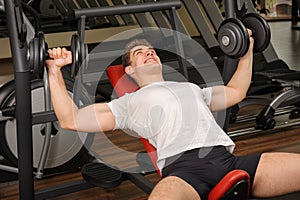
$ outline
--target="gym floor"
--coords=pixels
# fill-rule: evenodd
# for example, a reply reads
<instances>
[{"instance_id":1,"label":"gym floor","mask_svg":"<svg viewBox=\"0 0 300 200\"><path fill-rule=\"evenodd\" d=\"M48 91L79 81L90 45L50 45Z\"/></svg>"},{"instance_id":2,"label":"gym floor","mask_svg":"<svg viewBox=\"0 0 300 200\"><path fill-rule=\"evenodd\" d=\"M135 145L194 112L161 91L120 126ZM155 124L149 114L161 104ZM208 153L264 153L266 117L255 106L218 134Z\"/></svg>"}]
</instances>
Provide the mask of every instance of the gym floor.
<instances>
[{"instance_id":1,"label":"gym floor","mask_svg":"<svg viewBox=\"0 0 300 200\"><path fill-rule=\"evenodd\" d=\"M267 131L241 136L235 136L233 139L237 145L235 152L236 155L242 155L259 152L274 151L295 152L300 153L300 125L276 130ZM279 57L286 62L291 69L300 70L300 53L299 49L300 43L300 31L291 31L291 24L288 20L284 22L271 22L270 24L272 35L271 41ZM53 198L53 200L67 200L82 199L97 200L95 199L110 200L126 200L130 199L139 200L146 199L147 195L141 190L129 181L124 181L121 185L115 188L111 189L93 188ZM120 132L117 132L113 134L107 134L113 143L127 150L137 152L143 149L142 145L134 138L125 135ZM35 180L35 189L38 189L59 184L69 181L81 179L81 175L80 172L75 172L51 177L40 180ZM0 183L0 200L12 200L19 199L18 194L18 181L10 181L12 182ZM3 65L1 62L0 77L4 79L9 77L12 73L11 64L4 63ZM152 174L147 176L152 181L155 183L160 180L157 174ZM296 196L290 195L290 196L275 198L278 199L299 199L299 194ZM235 129L240 127L236 126L234 127L230 127L230 129Z\"/></svg>"}]
</instances>

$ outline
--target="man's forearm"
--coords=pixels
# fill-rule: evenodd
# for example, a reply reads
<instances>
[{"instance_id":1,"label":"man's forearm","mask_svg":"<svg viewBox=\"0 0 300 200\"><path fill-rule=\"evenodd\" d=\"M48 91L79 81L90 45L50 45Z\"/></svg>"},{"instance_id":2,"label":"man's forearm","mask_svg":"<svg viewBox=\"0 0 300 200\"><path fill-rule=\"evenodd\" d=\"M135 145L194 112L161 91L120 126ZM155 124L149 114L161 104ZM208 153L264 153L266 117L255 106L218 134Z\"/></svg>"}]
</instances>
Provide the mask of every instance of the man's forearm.
<instances>
[{"instance_id":1,"label":"man's forearm","mask_svg":"<svg viewBox=\"0 0 300 200\"><path fill-rule=\"evenodd\" d=\"M252 76L252 71L253 59L252 52L248 52L248 54L244 57L240 59L238 65L237 69L231 79L227 85L228 87L232 87L233 88L237 91L243 96L245 96L247 92L251 82Z\"/></svg>"},{"instance_id":2,"label":"man's forearm","mask_svg":"<svg viewBox=\"0 0 300 200\"><path fill-rule=\"evenodd\" d=\"M77 107L70 96L67 90L61 70L58 68L52 68L48 70L51 96L52 103L57 117L59 121L62 128L70 129L74 129L75 128L74 121L74 112L75 112L79 111Z\"/></svg>"},{"instance_id":3,"label":"man's forearm","mask_svg":"<svg viewBox=\"0 0 300 200\"><path fill-rule=\"evenodd\" d=\"M238 66L236 70L231 79L227 85L222 87L213 87L213 96L211 104L211 109L214 110L220 110L225 109L234 105L242 101L246 96L249 87L251 82L252 76L253 54L251 49L248 53L239 60Z\"/></svg>"}]
</instances>

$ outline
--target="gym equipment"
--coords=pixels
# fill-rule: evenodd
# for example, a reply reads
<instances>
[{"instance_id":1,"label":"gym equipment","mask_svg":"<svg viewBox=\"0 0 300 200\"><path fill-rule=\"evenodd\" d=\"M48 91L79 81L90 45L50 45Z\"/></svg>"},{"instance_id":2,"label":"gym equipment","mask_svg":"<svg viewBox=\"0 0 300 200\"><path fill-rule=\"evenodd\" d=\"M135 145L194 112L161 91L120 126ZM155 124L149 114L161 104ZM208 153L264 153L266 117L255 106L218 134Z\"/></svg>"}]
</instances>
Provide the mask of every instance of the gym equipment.
<instances>
[{"instance_id":1,"label":"gym equipment","mask_svg":"<svg viewBox=\"0 0 300 200\"><path fill-rule=\"evenodd\" d=\"M264 40L260 41L262 47L263 46L267 45L266 49L260 53L254 55L254 69L251 86L248 91L247 96L242 102L235 106L236 108L230 110L228 119L231 123L237 121L238 122L254 120L255 122L255 116L237 116L237 113L241 107L252 104L256 104L264 106L268 106L274 99L274 96L277 100L276 96L282 89L295 88L292 84L283 84L283 81L278 79L285 79L284 76L294 76L289 68L283 61L279 59L271 43L267 44ZM238 19L241 23L244 16L249 16L252 23L261 19L252 16L256 11L250 0L238 0L234 1L224 1L225 5L225 12L227 19ZM234 66L237 64L236 59L226 56L224 61L223 76L226 77L223 82L227 83L234 72L234 68L225 66ZM260 125L256 127L227 132L230 136L246 134L261 131L261 129L257 129ZM220 13L214 11L210 8L206 9L206 4L202 4L207 12L207 16L213 19L212 23L214 27L223 22L219 20L219 17L213 16ZM268 31L265 30L264 21L262 21L255 25L262 32L264 36L267 36ZM292 123L280 124L275 127L291 126L298 123L290 122ZM288 105L288 102L292 103L294 101L286 101L280 105ZM277 115L283 112L279 111L274 113ZM281 99L286 96L284 94ZM261 114L264 115L270 115L268 114ZM279 78L276 76L282 76ZM264 109L265 111L270 109ZM257 121L261 121L258 118ZM277 104L273 104L273 106Z\"/></svg>"},{"instance_id":2,"label":"gym equipment","mask_svg":"<svg viewBox=\"0 0 300 200\"><path fill-rule=\"evenodd\" d=\"M120 185L123 180L123 173L120 171L109 167L104 164L100 163L87 163L82 167L81 174L82 172L82 177L89 183L95 186L103 188L111 188Z\"/></svg>"},{"instance_id":3,"label":"gym equipment","mask_svg":"<svg viewBox=\"0 0 300 200\"><path fill-rule=\"evenodd\" d=\"M239 58L246 54L249 47L249 35L247 29L250 29L252 32L252 36L255 42L253 49L255 53L260 53L264 51L268 46L270 42L271 35L270 28L267 23L263 17L256 13L249 13L242 16L241 20L234 18L228 18L224 20L221 24L219 28L217 37L220 44L221 50L228 56L234 59Z\"/></svg>"},{"instance_id":4,"label":"gym equipment","mask_svg":"<svg viewBox=\"0 0 300 200\"><path fill-rule=\"evenodd\" d=\"M264 51L268 46L270 42L271 36L271 31L269 26L266 20L260 15L256 13L248 13L244 15L243 15L241 19L242 23L246 26L246 28L251 30L252 31L252 35L255 40L254 49L253 49L255 53L260 53Z\"/></svg>"},{"instance_id":5,"label":"gym equipment","mask_svg":"<svg viewBox=\"0 0 300 200\"><path fill-rule=\"evenodd\" d=\"M207 22L206 17L206 13L203 12L203 9L200 8L200 4L203 6L209 6L209 8L213 10L213 13L220 13L220 12L218 8L216 6L214 1L208 1L202 2L204 1L190 0L185 0L181 1L183 2L187 10L187 11L196 27L205 42L208 49L212 49L219 46L219 44L213 32L210 27L210 24ZM219 17L221 17L217 19L221 21L224 19L221 15L213 15ZM219 25L216 26L219 27Z\"/></svg>"},{"instance_id":6,"label":"gym equipment","mask_svg":"<svg viewBox=\"0 0 300 200\"><path fill-rule=\"evenodd\" d=\"M299 81L288 81L286 80L286 76L283 77L283 79L278 79L276 80L281 81L291 86L290 88L277 95L270 103L263 108L257 116L255 120L256 124L257 124L258 128L265 130L274 128L276 124L276 122L274 118L276 110L277 109L284 106L288 106L295 105L294 109L287 111L290 112L292 117L290 119L296 118L295 111L297 112L297 105L300 101L299 99L300 95L300 86ZM294 72L293 77L298 78L297 76L299 76L299 72ZM295 122L295 124L299 124L299 122Z\"/></svg>"},{"instance_id":7,"label":"gym equipment","mask_svg":"<svg viewBox=\"0 0 300 200\"><path fill-rule=\"evenodd\" d=\"M123 13L125 14L121 14L121 17L126 25L133 25L135 24L134 20L130 14ZM115 6L120 6L125 4L121 1L123 0L112 0L112 1Z\"/></svg>"},{"instance_id":8,"label":"gym equipment","mask_svg":"<svg viewBox=\"0 0 300 200\"><path fill-rule=\"evenodd\" d=\"M55 115L50 114L46 118L51 122L39 122L42 116L39 113L51 112L51 105L48 84L48 79L44 77L44 81L40 80L32 80L30 85L31 85L32 106L33 130L34 135L33 140L33 153L34 151L33 161L34 173L36 178L41 178L46 175L50 175L54 173L62 173L71 169L77 169L92 158L84 146L83 142L90 138L86 133L73 133L69 136L65 134L67 131L61 129L56 121ZM3 165L0 165L0 169L10 172L18 173L18 168L17 167L19 157L17 151L17 146L16 115L15 82L12 77L11 81L2 85L0 89L0 107L2 115L0 119L0 151L7 164ZM30 33L35 31L31 26L30 22L26 21L27 17L23 16L29 32L26 40L30 40L29 47L33 56L37 66L43 66L44 58L40 55L45 55L45 44L43 32L37 32L37 37ZM66 84L71 96L72 95L73 83L71 80L66 80ZM44 75L43 67L36 67L37 72L33 73L40 73L40 76ZM81 101L87 103L89 97L85 96L82 96ZM31 40L28 36L35 37ZM31 14L35 11L30 11ZM37 71L42 69L42 72Z\"/></svg>"},{"instance_id":9,"label":"gym equipment","mask_svg":"<svg viewBox=\"0 0 300 200\"><path fill-rule=\"evenodd\" d=\"M250 183L250 178L248 173L242 170L234 170L225 175L217 185L213 189L210 193L208 198L209 200L222 199L249 199ZM117 65L113 66L109 66L106 71L109 78L118 96L122 96L126 93L130 93L135 91L139 88L136 84L129 80L129 78L125 75L125 71L123 65ZM155 168L161 177L161 173L156 164L157 156L155 147L150 144L149 141L144 138L140 138ZM93 182L97 182L94 177L89 177Z\"/></svg>"},{"instance_id":10,"label":"gym equipment","mask_svg":"<svg viewBox=\"0 0 300 200\"><path fill-rule=\"evenodd\" d=\"M35 27L35 37L30 40L28 49L27 54L27 60L29 67L30 67L34 77L39 79L43 79L45 66L44 65L45 60L48 56L47 49L48 51L48 46L45 41L44 34L41 30L41 25L40 19L38 13L34 10L27 6L23 2L23 7L34 17L36 26ZM71 42L71 49L73 57L72 56L71 74L71 78L75 78L77 72L80 66L88 62L84 60L88 58L88 49L86 44L84 44L85 19L85 17L81 17L78 23L78 31L72 35Z\"/></svg>"},{"instance_id":11,"label":"gym equipment","mask_svg":"<svg viewBox=\"0 0 300 200\"><path fill-rule=\"evenodd\" d=\"M298 24L299 18L299 14L298 14L300 6L300 2L297 0L292 0L291 18L291 29L294 30L300 30L300 28Z\"/></svg>"},{"instance_id":12,"label":"gym equipment","mask_svg":"<svg viewBox=\"0 0 300 200\"><path fill-rule=\"evenodd\" d=\"M228 71L232 67L225 67L228 66L233 66L237 63L233 63L232 59L226 56L224 62L224 53L221 51L220 46L216 38L217 31L224 19L218 7L214 1L203 1L187 0L189 1L182 0L190 17L200 34L200 39L202 38L207 50L216 63L225 78L225 83L229 80L233 72ZM254 73L252 79L252 83L247 95L247 99L242 102L231 110L229 116L229 123L234 123L237 119L237 111L243 106L255 103L266 105L272 100L272 96L277 92L283 89L283 86L278 82L262 74L258 74ZM236 17L248 16L247 20L252 20L255 25L262 32L266 32L263 27L258 25L265 23L265 20L258 24L255 23L256 20L260 20L260 17L256 18L251 17L253 11L253 7L250 1L240 0L228 2L226 3L230 4L226 6L226 13L234 22L238 21L236 26L238 30L239 25L244 25L241 20L236 19ZM254 71L261 67L264 63L257 65L257 59L255 58L262 54L271 56L275 53L270 42L268 46L260 55L255 53L254 66ZM246 6L250 12L250 14L243 10ZM244 118L239 117L238 121L244 120ZM240 134L236 132L227 134ZM244 32L246 36L248 38L248 33ZM243 44L245 42L237 41ZM235 14L227 14L230 12ZM244 45L240 45L241 48Z\"/></svg>"},{"instance_id":13,"label":"gym equipment","mask_svg":"<svg viewBox=\"0 0 300 200\"><path fill-rule=\"evenodd\" d=\"M15 112L16 116L17 128L18 164L19 168L18 168L20 199L41 199L48 198L92 187L83 180L67 183L61 185L35 191L33 184L33 170L32 131L32 124L36 124L54 121L57 120L53 116L53 112L39 113L36 115L32 115L31 98L31 66L25 64L28 57L28 50L26 38L26 25L24 22L22 17L15 17L23 15L20 1L15 1L5 0L6 16L8 23L8 27L10 38L13 62L14 63L16 95L16 103L17 101ZM171 11L170 17L176 15L176 9L180 7L180 2L178 1L150 3L138 5L118 6L103 8L99 10L93 8L87 9L82 9L75 11L75 17L83 19L92 15L98 15L101 11L102 15L125 14L135 12L142 12L155 11L164 9ZM148 187L150 185L147 180L141 178L142 174L129 174L125 176L139 186L144 184L145 182ZM176 28L176 21L173 21L174 28ZM39 63L40 58L39 57L35 63ZM176 48L181 44L176 44ZM18 134L21 130L23 134ZM21 26L21 29L16 28Z\"/></svg>"},{"instance_id":14,"label":"gym equipment","mask_svg":"<svg viewBox=\"0 0 300 200\"><path fill-rule=\"evenodd\" d=\"M9 25L11 46L13 53L13 58L15 70L15 80L1 87L1 114L4 116L1 119L1 152L5 158L9 161L9 165L0 165L0 169L19 174L20 188L33 189L31 185L28 185L32 180L34 173L38 179L42 177L44 173L53 170L51 173L60 173L71 169L74 165L74 169L87 162L92 158L88 153L84 145L83 141L87 141L88 137L83 133L79 135L75 133L70 137L62 133L56 121L56 117L49 104L47 89L47 79L42 80L31 81L31 70L27 62L27 37L32 29L22 12L22 4L19 2L5 2L6 11L12 15L7 14L8 22L12 23L10 27ZM37 64L41 64L41 58L39 50L44 50L42 37L37 37L35 41L37 45L35 60ZM22 166L28 164L32 165L23 171ZM73 89L72 85L67 84L69 92ZM15 29L17 23L23 29ZM28 142L29 146L19 144L23 142ZM55 151L48 152L49 150L58 147ZM36 172L32 171L34 167L38 170ZM23 199L34 199L32 198L20 198ZM31 132L35 133L34 138ZM66 140L62 138L68 137ZM13 14L13 19L10 18ZM14 16L19 16L15 19ZM69 165L62 167L65 164ZM33 155L33 149L35 154Z\"/></svg>"},{"instance_id":15,"label":"gym equipment","mask_svg":"<svg viewBox=\"0 0 300 200\"><path fill-rule=\"evenodd\" d=\"M28 57L27 59L32 72L35 78L42 79L44 75L44 73L45 65L44 67L45 60L48 56L48 55L47 51L48 47L47 43L45 42L44 33L42 32L38 32L37 36L32 39L29 44L28 53ZM78 34L76 33L72 35L71 42L72 61L71 68L71 77L75 78L76 74L81 66L84 67L83 64L89 62L86 59L88 58L87 53L88 55L88 49L86 43L85 45L82 38L85 36L79 36L83 34Z\"/></svg>"},{"instance_id":16,"label":"gym equipment","mask_svg":"<svg viewBox=\"0 0 300 200\"><path fill-rule=\"evenodd\" d=\"M221 50L228 56L234 58L238 58L244 55L247 51L249 47L249 36L246 28L242 23L242 22L234 18L228 18L222 22L218 31L218 42L219 40Z\"/></svg>"},{"instance_id":17,"label":"gym equipment","mask_svg":"<svg viewBox=\"0 0 300 200\"><path fill-rule=\"evenodd\" d=\"M101 27L105 27L110 26L109 22L107 21L105 17L101 16L96 16L98 17L92 17L88 19L90 28ZM83 8L93 7L97 7L97 5L95 1L93 0L83 1L85 0L79 0L77 1L80 7Z\"/></svg>"},{"instance_id":18,"label":"gym equipment","mask_svg":"<svg viewBox=\"0 0 300 200\"><path fill-rule=\"evenodd\" d=\"M28 62L30 67L31 65L32 72L36 78L40 78L42 79L44 75L44 65L46 57L46 55L47 45L45 41L44 34L41 32L39 32L36 37L33 38L31 42L30 40L28 51Z\"/></svg>"},{"instance_id":19,"label":"gym equipment","mask_svg":"<svg viewBox=\"0 0 300 200\"><path fill-rule=\"evenodd\" d=\"M34 153L33 166L36 170L36 176L41 179L44 173L59 171L62 166L67 163L75 168L80 167L90 159L82 141L88 140L88 135L85 133L72 133L69 131L61 129L56 121L50 123L51 128L48 131L46 124L37 124L33 126L34 141L33 142L33 151ZM0 122L0 152L13 166L17 166L18 154L17 155L16 132L15 128L16 122L16 118ZM45 112L45 98L43 81L39 80L33 80L31 83L32 107L33 113ZM14 81L12 80L0 88L0 110L9 110L13 115L16 102L15 101L15 90ZM66 80L66 84L71 96L72 95L73 83ZM49 131L50 131L49 139L47 135ZM85 102L89 101L87 96ZM17 170L10 170L13 172L17 172ZM44 150L48 153L43 154Z\"/></svg>"},{"instance_id":20,"label":"gym equipment","mask_svg":"<svg viewBox=\"0 0 300 200\"><path fill-rule=\"evenodd\" d=\"M78 33L72 35L71 44L72 58L71 73L71 77L75 79L77 73L80 67L81 67L85 69L88 62L88 48L86 44L84 44L85 23L85 18L84 16L80 18L78 25Z\"/></svg>"},{"instance_id":21,"label":"gym equipment","mask_svg":"<svg viewBox=\"0 0 300 200\"><path fill-rule=\"evenodd\" d=\"M247 129L238 131L233 131L228 135L238 135L256 132L262 130L291 126L299 124L298 120L291 120L278 124L274 118L275 116L280 115L287 114L292 112L299 101L299 71L290 70L286 63L283 60L279 59L271 43L267 47L261 54L265 60L260 64L259 69L254 69L252 87L250 87L246 99L237 106L240 107L252 104L258 104L264 106L260 113L256 117L252 118L256 123L257 127ZM225 1L226 12L229 17L238 16L238 13L250 12L246 15L256 11L250 0L238 0L236 6L233 6L231 1ZM261 26L260 31L265 32L262 20L260 24ZM231 116L233 120L234 116L239 109L235 109ZM263 47L265 45L264 41L260 41ZM259 19L250 18L253 22ZM263 80L261 84L256 80ZM254 62L254 67L256 66Z\"/></svg>"}]
</instances>

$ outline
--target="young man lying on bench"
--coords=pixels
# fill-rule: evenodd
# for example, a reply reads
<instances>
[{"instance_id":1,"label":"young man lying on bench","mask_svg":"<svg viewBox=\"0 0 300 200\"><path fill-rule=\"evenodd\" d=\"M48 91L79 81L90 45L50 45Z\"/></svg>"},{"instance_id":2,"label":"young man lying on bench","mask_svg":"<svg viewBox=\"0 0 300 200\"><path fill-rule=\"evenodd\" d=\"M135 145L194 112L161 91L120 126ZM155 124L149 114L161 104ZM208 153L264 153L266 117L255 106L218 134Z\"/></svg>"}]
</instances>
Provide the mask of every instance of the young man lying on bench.
<instances>
[{"instance_id":1,"label":"young man lying on bench","mask_svg":"<svg viewBox=\"0 0 300 200\"><path fill-rule=\"evenodd\" d=\"M147 140L157 149L157 165L161 172L163 177L150 194L149 199L206 199L210 191L221 179L225 174L235 169L243 169L250 174L251 195L257 197L271 197L300 190L300 155L288 153L267 153L237 157L233 155L234 143L215 121L212 112L228 108L242 101L245 96L251 81L253 54L253 38L250 37L250 47L246 55L241 57L236 71L227 85L214 86L202 89L196 85L190 83L163 81L162 64L153 47L146 40L134 40L126 46L123 62L127 74L134 79L141 89L125 95L108 103L98 103L79 109L73 102L66 89L61 71L62 67L72 62L72 54L65 49L57 48L48 51L50 56L54 60L47 60L46 64L48 68L49 79L53 106L62 128L87 132L98 132L119 129L131 129Z\"/></svg>"}]
</instances>

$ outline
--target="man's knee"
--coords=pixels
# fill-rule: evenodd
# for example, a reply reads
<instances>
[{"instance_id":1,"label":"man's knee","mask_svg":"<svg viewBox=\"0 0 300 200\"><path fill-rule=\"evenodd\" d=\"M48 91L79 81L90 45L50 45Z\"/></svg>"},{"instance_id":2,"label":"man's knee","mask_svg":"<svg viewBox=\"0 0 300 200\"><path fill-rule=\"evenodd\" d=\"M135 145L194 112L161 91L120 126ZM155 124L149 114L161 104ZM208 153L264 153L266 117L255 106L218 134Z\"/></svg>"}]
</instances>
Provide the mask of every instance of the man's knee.
<instances>
[{"instance_id":1,"label":"man's knee","mask_svg":"<svg viewBox=\"0 0 300 200\"><path fill-rule=\"evenodd\" d=\"M257 197L270 197L285 194L291 192L300 190L300 179L295 179L295 177L300 177L300 170L297 165L300 161L300 154L286 153L264 153L261 157L255 176L252 190L252 194Z\"/></svg>"},{"instance_id":2,"label":"man's knee","mask_svg":"<svg viewBox=\"0 0 300 200\"><path fill-rule=\"evenodd\" d=\"M149 200L178 200L183 200L187 199L196 200L200 200L200 198L198 194L194 188L186 182L178 177L173 176L169 176L161 180L155 187L149 197Z\"/></svg>"}]
</instances>

